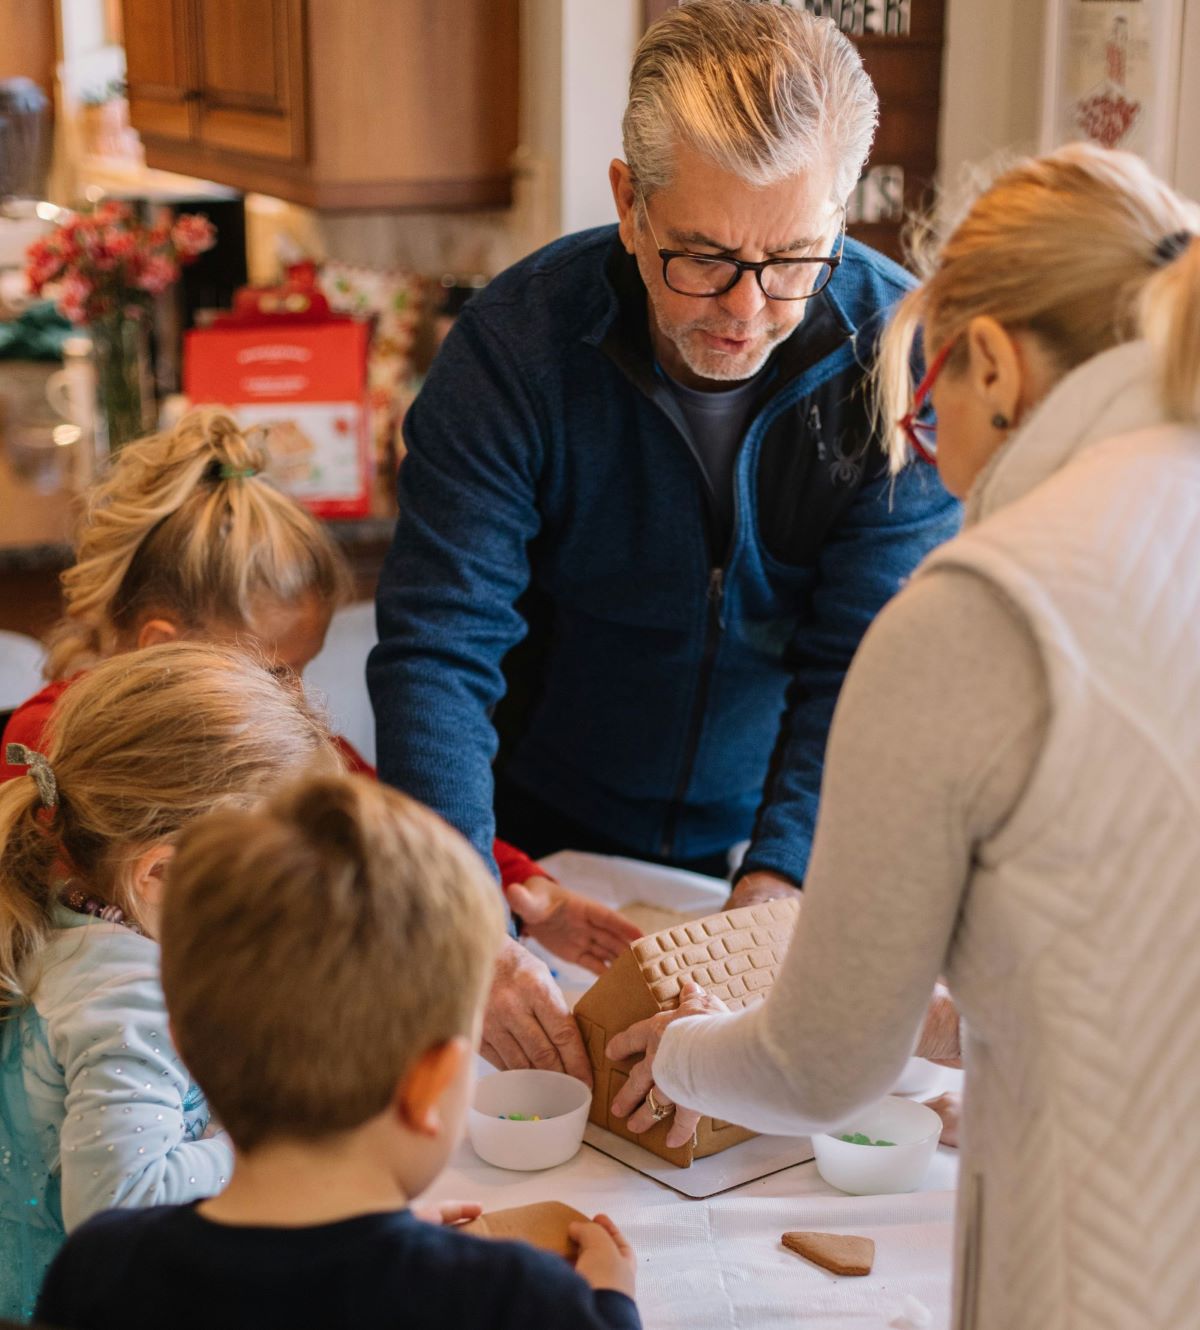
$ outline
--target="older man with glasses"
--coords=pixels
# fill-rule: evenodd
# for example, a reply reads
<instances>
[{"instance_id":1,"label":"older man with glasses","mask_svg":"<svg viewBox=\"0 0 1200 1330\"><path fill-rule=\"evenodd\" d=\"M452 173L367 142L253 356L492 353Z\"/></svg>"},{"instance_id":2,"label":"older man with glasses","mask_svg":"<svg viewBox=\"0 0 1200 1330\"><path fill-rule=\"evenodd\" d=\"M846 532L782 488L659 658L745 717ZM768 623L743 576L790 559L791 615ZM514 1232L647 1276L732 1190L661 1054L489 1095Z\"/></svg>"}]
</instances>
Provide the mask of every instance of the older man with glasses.
<instances>
[{"instance_id":1,"label":"older man with glasses","mask_svg":"<svg viewBox=\"0 0 1200 1330\"><path fill-rule=\"evenodd\" d=\"M488 857L494 829L538 856L568 846L726 874L734 846L749 841L730 899L743 904L800 889L806 870L829 725L842 678L864 630L927 551L956 532L960 514L929 468L890 477L872 421L867 385L885 312L911 283L899 266L844 236L845 205L870 151L878 99L855 51L834 25L801 9L736 0L692 0L653 25L637 49L624 125L625 158L609 168L619 225L563 238L504 272L462 313L406 423L408 453L399 477L400 518L378 594L380 641L369 662L382 776L440 811ZM580 1038L550 973L513 938L501 956L483 1033L483 1052L499 1067L545 1066L589 1078ZM602 970L630 936L619 918L544 877L508 888L516 925L558 954Z\"/></svg>"}]
</instances>

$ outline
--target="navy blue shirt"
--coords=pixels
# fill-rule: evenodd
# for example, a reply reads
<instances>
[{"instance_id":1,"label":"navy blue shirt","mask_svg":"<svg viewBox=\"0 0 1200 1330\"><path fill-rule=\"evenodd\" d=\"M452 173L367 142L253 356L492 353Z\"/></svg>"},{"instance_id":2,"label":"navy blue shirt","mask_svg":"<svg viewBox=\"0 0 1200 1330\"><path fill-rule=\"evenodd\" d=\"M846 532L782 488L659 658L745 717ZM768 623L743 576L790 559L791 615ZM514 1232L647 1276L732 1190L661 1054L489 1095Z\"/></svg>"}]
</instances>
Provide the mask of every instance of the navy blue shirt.
<instances>
[{"instance_id":1,"label":"navy blue shirt","mask_svg":"<svg viewBox=\"0 0 1200 1330\"><path fill-rule=\"evenodd\" d=\"M615 1291L595 1291L563 1260L522 1243L485 1240L424 1222L407 1212L372 1214L322 1226L283 1228L235 1226L211 1222L189 1205L108 1212L91 1219L71 1236L49 1270L36 1311L36 1322L65 1330L221 1330L341 1330L446 1330L640 1330L641 1321L633 1301Z\"/></svg>"}]
</instances>

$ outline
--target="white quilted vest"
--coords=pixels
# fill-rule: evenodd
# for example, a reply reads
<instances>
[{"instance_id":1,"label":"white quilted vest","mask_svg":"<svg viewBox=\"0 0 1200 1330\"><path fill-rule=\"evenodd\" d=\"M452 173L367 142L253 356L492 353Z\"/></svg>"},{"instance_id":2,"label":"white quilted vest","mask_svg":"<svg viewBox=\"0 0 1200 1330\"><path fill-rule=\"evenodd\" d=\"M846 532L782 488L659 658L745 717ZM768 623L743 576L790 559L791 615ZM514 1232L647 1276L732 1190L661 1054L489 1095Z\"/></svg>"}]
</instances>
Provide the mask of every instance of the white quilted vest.
<instances>
[{"instance_id":1,"label":"white quilted vest","mask_svg":"<svg viewBox=\"0 0 1200 1330\"><path fill-rule=\"evenodd\" d=\"M979 852L948 963L948 978L967 1024L965 1132L958 1217L957 1330L1185 1330L1200 1326L1200 430L1165 423L1143 343L1106 352L1066 377L987 470L970 497L967 529L922 566L968 568L1002 589L1032 625L1046 670L1052 708L1046 742L1030 783L1006 826Z\"/></svg>"}]
</instances>

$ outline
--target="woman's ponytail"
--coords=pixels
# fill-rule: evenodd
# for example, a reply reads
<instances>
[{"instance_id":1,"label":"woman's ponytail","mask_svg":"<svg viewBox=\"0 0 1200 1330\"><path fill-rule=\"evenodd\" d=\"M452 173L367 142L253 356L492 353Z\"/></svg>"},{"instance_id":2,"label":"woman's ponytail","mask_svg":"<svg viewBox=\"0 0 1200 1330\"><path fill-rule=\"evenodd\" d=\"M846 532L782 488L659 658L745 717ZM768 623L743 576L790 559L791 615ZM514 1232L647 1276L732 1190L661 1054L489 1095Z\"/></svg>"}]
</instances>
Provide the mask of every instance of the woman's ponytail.
<instances>
[{"instance_id":1,"label":"woman's ponytail","mask_svg":"<svg viewBox=\"0 0 1200 1330\"><path fill-rule=\"evenodd\" d=\"M1141 297L1141 321L1145 337L1154 350L1165 405L1172 418L1184 423L1200 423L1200 236L1182 231L1164 238L1159 253L1163 267L1147 281Z\"/></svg>"}]
</instances>

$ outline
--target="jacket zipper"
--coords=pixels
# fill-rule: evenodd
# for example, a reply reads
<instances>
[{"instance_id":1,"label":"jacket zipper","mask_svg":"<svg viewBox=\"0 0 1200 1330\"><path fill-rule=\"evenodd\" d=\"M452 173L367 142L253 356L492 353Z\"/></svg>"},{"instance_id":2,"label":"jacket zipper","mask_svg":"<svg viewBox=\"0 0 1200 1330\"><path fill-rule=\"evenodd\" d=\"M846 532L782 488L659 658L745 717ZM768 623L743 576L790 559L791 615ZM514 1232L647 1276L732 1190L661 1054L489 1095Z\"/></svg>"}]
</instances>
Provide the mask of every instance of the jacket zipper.
<instances>
[{"instance_id":1,"label":"jacket zipper","mask_svg":"<svg viewBox=\"0 0 1200 1330\"><path fill-rule=\"evenodd\" d=\"M734 466L734 519L724 564L710 566L707 591L708 615L699 682L690 720L684 762L664 823L659 848L660 858L672 858L679 821L698 750L720 638L725 626L723 607L726 574L733 557L738 517L736 491L738 463L749 435L759 425L765 433L785 408L776 409L773 401L762 408L752 420L737 449ZM715 495L702 462L685 431L674 420L699 470L705 487L706 509L711 531L716 525L716 506ZM711 555L715 555L715 538L710 534L708 544Z\"/></svg>"},{"instance_id":2,"label":"jacket zipper","mask_svg":"<svg viewBox=\"0 0 1200 1330\"><path fill-rule=\"evenodd\" d=\"M725 627L723 604L726 575L736 542L737 512L736 488L738 463L750 432L766 416L768 408L763 407L752 420L735 453L734 470L735 489L733 523L723 564L712 563L709 569L706 596L708 610L699 681L690 720L683 764L664 822L659 847L660 858L672 858L681 813L698 751L720 637ZM705 510L709 532L707 542L710 559L717 556L715 531L717 524L716 496L703 463L685 428L664 409L663 414L674 424L698 469L705 497ZM654 393L646 393L653 402Z\"/></svg>"},{"instance_id":3,"label":"jacket zipper","mask_svg":"<svg viewBox=\"0 0 1200 1330\"><path fill-rule=\"evenodd\" d=\"M725 566L712 566L709 571L706 597L707 615L704 647L695 701L693 705L683 765L664 824L660 850L661 858L671 858L679 821L698 750L719 643L725 624L723 609Z\"/></svg>"}]
</instances>

